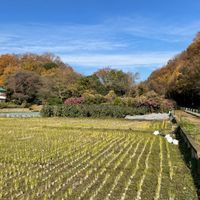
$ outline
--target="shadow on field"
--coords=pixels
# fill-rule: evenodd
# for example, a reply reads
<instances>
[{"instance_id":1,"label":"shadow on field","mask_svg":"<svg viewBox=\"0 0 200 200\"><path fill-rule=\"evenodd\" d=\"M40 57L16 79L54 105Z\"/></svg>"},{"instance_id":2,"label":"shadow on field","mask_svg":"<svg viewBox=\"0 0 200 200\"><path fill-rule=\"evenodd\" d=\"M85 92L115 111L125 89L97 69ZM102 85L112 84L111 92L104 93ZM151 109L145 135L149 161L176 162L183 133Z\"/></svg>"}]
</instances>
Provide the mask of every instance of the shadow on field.
<instances>
[{"instance_id":1,"label":"shadow on field","mask_svg":"<svg viewBox=\"0 0 200 200\"><path fill-rule=\"evenodd\" d=\"M198 172L198 167L197 163L198 161L197 159L192 157L191 149L189 148L188 147L186 143L182 137L181 137L179 133L180 129L180 128L181 127L177 128L176 133L176 137L179 141L179 148L183 156L185 162L189 169L190 169L192 177L193 177L193 180L197 190L198 199L200 199L200 174L196 173Z\"/></svg>"}]
</instances>

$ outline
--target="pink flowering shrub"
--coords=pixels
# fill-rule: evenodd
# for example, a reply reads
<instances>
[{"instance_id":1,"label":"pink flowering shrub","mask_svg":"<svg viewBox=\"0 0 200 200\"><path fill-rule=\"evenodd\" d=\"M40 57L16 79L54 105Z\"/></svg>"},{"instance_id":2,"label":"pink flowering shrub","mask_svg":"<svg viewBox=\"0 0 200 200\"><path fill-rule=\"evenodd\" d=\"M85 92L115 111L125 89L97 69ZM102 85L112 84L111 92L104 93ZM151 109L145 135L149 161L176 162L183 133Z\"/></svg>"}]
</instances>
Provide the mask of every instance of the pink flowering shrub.
<instances>
[{"instance_id":1,"label":"pink flowering shrub","mask_svg":"<svg viewBox=\"0 0 200 200\"><path fill-rule=\"evenodd\" d=\"M84 102L84 98L82 97L72 97L67 99L66 99L64 103L66 105L78 105L83 103Z\"/></svg>"}]
</instances>

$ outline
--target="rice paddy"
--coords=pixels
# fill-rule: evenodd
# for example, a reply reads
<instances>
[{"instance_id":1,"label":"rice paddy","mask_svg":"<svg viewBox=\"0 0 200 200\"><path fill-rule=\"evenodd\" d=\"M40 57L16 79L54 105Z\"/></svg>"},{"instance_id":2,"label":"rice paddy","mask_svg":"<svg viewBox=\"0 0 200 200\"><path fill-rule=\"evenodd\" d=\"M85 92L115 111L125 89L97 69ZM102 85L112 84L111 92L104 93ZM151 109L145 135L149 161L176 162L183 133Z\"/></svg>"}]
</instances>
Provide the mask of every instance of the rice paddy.
<instances>
[{"instance_id":1,"label":"rice paddy","mask_svg":"<svg viewBox=\"0 0 200 200\"><path fill-rule=\"evenodd\" d=\"M77 200L81 199L98 200L120 200L161 199L165 200L170 199L178 199L182 200L197 199L196 192L192 177L182 158L182 156L177 146L167 143L164 138L151 134L155 130L160 130L164 133L171 132L171 126L168 121L158 122L127 121L116 119L79 119L57 118L32 118L28 119L0 118L0 199L62 199Z\"/></svg>"}]
</instances>

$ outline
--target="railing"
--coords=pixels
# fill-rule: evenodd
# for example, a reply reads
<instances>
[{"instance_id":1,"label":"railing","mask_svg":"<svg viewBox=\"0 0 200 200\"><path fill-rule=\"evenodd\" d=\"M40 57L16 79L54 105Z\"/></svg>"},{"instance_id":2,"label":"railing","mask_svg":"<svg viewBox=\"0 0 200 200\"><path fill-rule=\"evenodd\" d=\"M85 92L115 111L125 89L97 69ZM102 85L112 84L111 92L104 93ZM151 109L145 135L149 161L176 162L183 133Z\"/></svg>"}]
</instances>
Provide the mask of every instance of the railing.
<instances>
[{"instance_id":1,"label":"railing","mask_svg":"<svg viewBox=\"0 0 200 200\"><path fill-rule=\"evenodd\" d=\"M187 108L183 107L181 109L188 113L192 114L196 116L200 117L200 109Z\"/></svg>"}]
</instances>

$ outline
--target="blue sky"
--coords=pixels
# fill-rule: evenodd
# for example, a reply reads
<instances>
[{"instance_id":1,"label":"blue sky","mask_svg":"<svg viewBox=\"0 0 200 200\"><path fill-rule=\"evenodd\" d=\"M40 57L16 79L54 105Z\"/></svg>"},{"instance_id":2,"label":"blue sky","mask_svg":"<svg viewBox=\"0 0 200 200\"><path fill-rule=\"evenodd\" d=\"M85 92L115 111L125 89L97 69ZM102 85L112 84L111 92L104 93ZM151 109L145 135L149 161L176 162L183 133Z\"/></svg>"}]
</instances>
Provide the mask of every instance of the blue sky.
<instances>
[{"instance_id":1,"label":"blue sky","mask_svg":"<svg viewBox=\"0 0 200 200\"><path fill-rule=\"evenodd\" d=\"M109 66L113 68L121 69L125 71L136 72L140 72L140 79L143 80L155 69L164 65L170 59L186 48L200 29L200 0L169 0L165 1L157 0L1 0L0 11L0 54L9 53L14 53L18 54L27 52L40 53L50 52L60 56L63 61L74 67L76 71L88 75L100 68Z\"/></svg>"}]
</instances>

